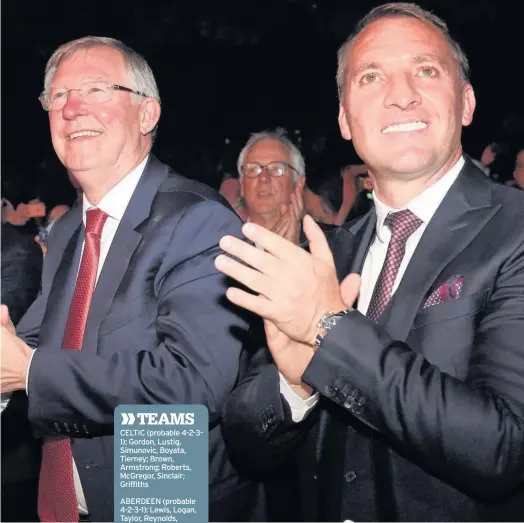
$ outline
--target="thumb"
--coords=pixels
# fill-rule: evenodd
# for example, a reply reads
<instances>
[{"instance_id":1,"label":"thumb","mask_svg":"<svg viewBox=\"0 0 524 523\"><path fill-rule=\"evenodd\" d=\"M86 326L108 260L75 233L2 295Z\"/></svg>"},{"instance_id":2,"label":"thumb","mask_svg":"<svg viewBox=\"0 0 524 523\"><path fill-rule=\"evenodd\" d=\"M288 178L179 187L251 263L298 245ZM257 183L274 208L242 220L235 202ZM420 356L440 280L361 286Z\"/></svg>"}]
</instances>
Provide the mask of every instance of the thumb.
<instances>
[{"instance_id":1,"label":"thumb","mask_svg":"<svg viewBox=\"0 0 524 523\"><path fill-rule=\"evenodd\" d=\"M361 279L359 274L352 273L347 276L343 280L340 285L340 291L344 304L349 308L353 307L353 305L359 294L360 289L360 285Z\"/></svg>"},{"instance_id":2,"label":"thumb","mask_svg":"<svg viewBox=\"0 0 524 523\"><path fill-rule=\"evenodd\" d=\"M267 339L269 340L276 337L278 335L279 331L275 324L272 321L264 319L264 326Z\"/></svg>"},{"instance_id":3,"label":"thumb","mask_svg":"<svg viewBox=\"0 0 524 523\"><path fill-rule=\"evenodd\" d=\"M11 320L9 315L9 311L7 306L2 304L0 307L0 320L1 326L5 327L13 333L15 333L15 328Z\"/></svg>"},{"instance_id":4,"label":"thumb","mask_svg":"<svg viewBox=\"0 0 524 523\"><path fill-rule=\"evenodd\" d=\"M303 222L303 230L309 242L310 250L311 254L318 258L322 259L330 265L334 266L333 256L328 244L327 240L322 230L310 215L305 215Z\"/></svg>"},{"instance_id":5,"label":"thumb","mask_svg":"<svg viewBox=\"0 0 524 523\"><path fill-rule=\"evenodd\" d=\"M0 307L0 319L1 325L5 327L9 325L10 321L9 313L8 308L7 306L2 304Z\"/></svg>"}]
</instances>

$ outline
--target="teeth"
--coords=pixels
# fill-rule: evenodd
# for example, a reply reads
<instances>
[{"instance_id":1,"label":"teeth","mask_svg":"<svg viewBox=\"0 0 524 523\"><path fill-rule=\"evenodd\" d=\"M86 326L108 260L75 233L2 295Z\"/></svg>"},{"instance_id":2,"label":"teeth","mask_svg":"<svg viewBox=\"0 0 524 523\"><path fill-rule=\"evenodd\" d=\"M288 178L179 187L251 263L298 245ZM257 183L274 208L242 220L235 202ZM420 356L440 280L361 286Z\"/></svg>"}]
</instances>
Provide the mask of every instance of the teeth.
<instances>
[{"instance_id":1,"label":"teeth","mask_svg":"<svg viewBox=\"0 0 524 523\"><path fill-rule=\"evenodd\" d=\"M86 136L91 137L97 136L101 134L100 132L92 131L80 131L82 132L73 133L69 135L69 139L73 140L73 139Z\"/></svg>"},{"instance_id":2,"label":"teeth","mask_svg":"<svg viewBox=\"0 0 524 523\"><path fill-rule=\"evenodd\" d=\"M427 123L420 121L412 122L394 125L389 126L382 130L382 133L385 134L395 132L402 132L413 131L427 128Z\"/></svg>"}]
</instances>

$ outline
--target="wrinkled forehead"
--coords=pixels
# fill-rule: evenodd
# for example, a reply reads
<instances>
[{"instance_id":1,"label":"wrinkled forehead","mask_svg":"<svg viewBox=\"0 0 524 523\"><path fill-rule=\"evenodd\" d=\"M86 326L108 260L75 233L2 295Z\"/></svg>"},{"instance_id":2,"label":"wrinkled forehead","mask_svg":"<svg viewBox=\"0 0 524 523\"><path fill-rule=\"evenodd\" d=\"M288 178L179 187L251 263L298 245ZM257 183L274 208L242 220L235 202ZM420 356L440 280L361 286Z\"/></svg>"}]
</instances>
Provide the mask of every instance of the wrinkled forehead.
<instances>
[{"instance_id":1,"label":"wrinkled forehead","mask_svg":"<svg viewBox=\"0 0 524 523\"><path fill-rule=\"evenodd\" d=\"M126 62L122 54L118 50L105 46L101 46L76 51L70 56L62 60L53 76L51 83L52 87L66 85L70 82L104 81L115 83L126 83L129 76Z\"/></svg>"}]
</instances>

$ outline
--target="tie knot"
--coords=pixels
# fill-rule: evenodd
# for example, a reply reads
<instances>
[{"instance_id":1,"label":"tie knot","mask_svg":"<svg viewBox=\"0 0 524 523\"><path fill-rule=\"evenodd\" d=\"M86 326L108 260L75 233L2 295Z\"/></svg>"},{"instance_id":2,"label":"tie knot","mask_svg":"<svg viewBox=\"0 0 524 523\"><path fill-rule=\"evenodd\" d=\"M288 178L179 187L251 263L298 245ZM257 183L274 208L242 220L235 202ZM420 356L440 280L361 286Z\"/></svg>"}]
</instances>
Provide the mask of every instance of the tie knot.
<instances>
[{"instance_id":1,"label":"tie knot","mask_svg":"<svg viewBox=\"0 0 524 523\"><path fill-rule=\"evenodd\" d=\"M391 229L392 234L392 238L402 239L407 240L408 237L415 232L422 223L422 221L414 214L409 209L404 210L388 214L385 220L385 224Z\"/></svg>"},{"instance_id":2,"label":"tie knot","mask_svg":"<svg viewBox=\"0 0 524 523\"><path fill-rule=\"evenodd\" d=\"M86 213L86 234L91 233L89 234L101 235L106 220L108 216L105 212L97 208L93 209L89 209Z\"/></svg>"}]
</instances>

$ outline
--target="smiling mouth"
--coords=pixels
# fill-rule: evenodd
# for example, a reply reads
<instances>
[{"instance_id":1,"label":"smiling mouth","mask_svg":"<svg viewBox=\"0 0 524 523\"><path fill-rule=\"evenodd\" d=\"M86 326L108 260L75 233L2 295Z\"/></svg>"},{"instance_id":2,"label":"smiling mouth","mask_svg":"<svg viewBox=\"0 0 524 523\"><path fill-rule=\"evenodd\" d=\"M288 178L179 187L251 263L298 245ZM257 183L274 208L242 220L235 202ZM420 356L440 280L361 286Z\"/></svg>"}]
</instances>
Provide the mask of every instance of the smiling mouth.
<instances>
[{"instance_id":1,"label":"smiling mouth","mask_svg":"<svg viewBox=\"0 0 524 523\"><path fill-rule=\"evenodd\" d=\"M382 134L386 134L398 132L407 132L420 130L424 129L428 127L428 123L421 121L414 121L412 122L403 123L399 124L396 124L388 126L382 130Z\"/></svg>"},{"instance_id":2,"label":"smiling mouth","mask_svg":"<svg viewBox=\"0 0 524 523\"><path fill-rule=\"evenodd\" d=\"M68 140L72 140L83 137L95 137L100 135L101 133L97 131L82 131L78 132L72 133L68 136Z\"/></svg>"}]
</instances>

